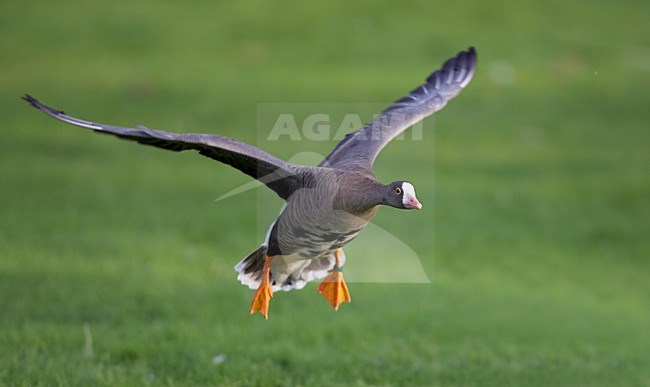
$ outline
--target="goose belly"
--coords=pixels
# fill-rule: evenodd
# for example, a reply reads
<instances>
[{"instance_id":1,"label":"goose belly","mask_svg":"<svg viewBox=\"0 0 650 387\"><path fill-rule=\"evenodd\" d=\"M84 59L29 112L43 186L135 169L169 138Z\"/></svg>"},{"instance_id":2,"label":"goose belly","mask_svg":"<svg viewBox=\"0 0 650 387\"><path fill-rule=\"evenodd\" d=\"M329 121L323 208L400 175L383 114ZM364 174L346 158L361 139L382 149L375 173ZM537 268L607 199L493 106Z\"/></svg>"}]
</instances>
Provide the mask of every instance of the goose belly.
<instances>
[{"instance_id":1,"label":"goose belly","mask_svg":"<svg viewBox=\"0 0 650 387\"><path fill-rule=\"evenodd\" d=\"M279 249L284 256L292 261L312 259L331 254L337 249L342 247L354 239L367 224L367 220L352 215L343 211L330 211L325 214L310 216L304 216L300 218L282 217L278 220L276 230L276 238Z\"/></svg>"}]
</instances>

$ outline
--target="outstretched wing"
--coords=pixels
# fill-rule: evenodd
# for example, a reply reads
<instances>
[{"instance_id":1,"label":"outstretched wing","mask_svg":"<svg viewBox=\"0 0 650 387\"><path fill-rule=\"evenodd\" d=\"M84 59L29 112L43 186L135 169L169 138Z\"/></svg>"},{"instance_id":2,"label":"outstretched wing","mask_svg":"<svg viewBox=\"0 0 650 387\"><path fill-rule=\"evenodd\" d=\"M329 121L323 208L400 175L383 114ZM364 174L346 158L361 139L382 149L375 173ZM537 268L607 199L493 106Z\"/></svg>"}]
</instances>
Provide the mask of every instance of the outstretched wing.
<instances>
[{"instance_id":1,"label":"outstretched wing","mask_svg":"<svg viewBox=\"0 0 650 387\"><path fill-rule=\"evenodd\" d=\"M182 134L151 129L141 126L134 128L128 128L102 124L83 120L68 116L63 112L47 107L31 96L26 95L22 98L36 108L61 121L74 125L91 129L98 132L109 134L125 139L173 151L195 150L203 155L229 165L260 181L265 184L282 198L286 200L294 191L300 188L300 180L296 173L294 166L252 145L227 137L209 134Z\"/></svg>"},{"instance_id":2,"label":"outstretched wing","mask_svg":"<svg viewBox=\"0 0 650 387\"><path fill-rule=\"evenodd\" d=\"M467 51L461 51L457 56L446 61L442 67L430 75L423 84L401 99L397 101L371 122L360 129L347 135L322 162L319 166L347 169L362 169L369 170L380 151L394 138L414 124L443 108L449 100L456 96L472 79L476 66L476 53L474 48L470 47Z\"/></svg>"}]
</instances>

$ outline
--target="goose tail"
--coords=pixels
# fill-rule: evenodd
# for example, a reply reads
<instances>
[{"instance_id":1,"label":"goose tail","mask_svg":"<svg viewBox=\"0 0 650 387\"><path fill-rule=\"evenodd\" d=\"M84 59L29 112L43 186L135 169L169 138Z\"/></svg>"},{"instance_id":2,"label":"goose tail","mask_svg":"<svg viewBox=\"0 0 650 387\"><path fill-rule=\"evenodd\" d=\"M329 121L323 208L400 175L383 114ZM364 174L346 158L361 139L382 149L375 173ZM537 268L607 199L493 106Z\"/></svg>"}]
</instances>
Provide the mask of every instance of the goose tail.
<instances>
[{"instance_id":1,"label":"goose tail","mask_svg":"<svg viewBox=\"0 0 650 387\"><path fill-rule=\"evenodd\" d=\"M271 265L271 283L273 291L288 291L294 289L302 289L308 282L323 278L333 269L335 262L335 257L333 253L325 256L310 260L288 261L284 257L280 256L274 257L274 261ZM261 245L238 263L233 269L239 273L237 279L244 285L252 289L257 289L261 282L267 250L267 245ZM343 253L340 260L342 264L346 261Z\"/></svg>"},{"instance_id":2,"label":"goose tail","mask_svg":"<svg viewBox=\"0 0 650 387\"><path fill-rule=\"evenodd\" d=\"M261 282L267 250L267 246L262 245L252 252L238 263L234 268L235 271L239 273L237 278L243 285L247 286L251 289L257 289Z\"/></svg>"}]
</instances>

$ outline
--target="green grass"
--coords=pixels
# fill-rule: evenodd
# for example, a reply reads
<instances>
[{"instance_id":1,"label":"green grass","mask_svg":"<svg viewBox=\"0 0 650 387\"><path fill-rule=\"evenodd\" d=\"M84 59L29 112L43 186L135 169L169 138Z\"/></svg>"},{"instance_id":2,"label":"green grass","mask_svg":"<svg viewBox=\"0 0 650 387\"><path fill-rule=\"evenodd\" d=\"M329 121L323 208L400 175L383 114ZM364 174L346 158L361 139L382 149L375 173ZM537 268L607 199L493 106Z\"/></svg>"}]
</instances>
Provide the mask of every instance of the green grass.
<instances>
[{"instance_id":1,"label":"green grass","mask_svg":"<svg viewBox=\"0 0 650 387\"><path fill-rule=\"evenodd\" d=\"M650 49L647 2L449 2L223 3L194 1L181 3L52 1L0 3L0 385L451 385L641 386L650 384L650 239L650 114ZM397 141L382 153L375 170L384 182L404 178L414 182L426 210L416 213L382 209L375 222L415 252L432 284L350 283L353 302L334 313L312 283L302 291L276 294L268 321L247 314L252 292L238 283L232 266L258 244L282 202L261 188L217 203L213 199L250 180L239 172L192 154L175 154L115 140L54 122L17 99L26 91L81 118L126 125L139 123L167 130L215 132L253 142L286 159L304 150L325 154L335 142L263 142L268 129L257 127L258 103L381 102L398 99L448 57L471 44L479 50L479 68L473 83L441 113L426 122L423 142ZM400 258L363 250L378 236L368 233L350 246L348 276L359 275L374 263ZM514 82L499 83L499 73L512 68ZM212 358L224 354L225 362L215 365ZM83 328L93 336L89 349Z\"/></svg>"}]
</instances>

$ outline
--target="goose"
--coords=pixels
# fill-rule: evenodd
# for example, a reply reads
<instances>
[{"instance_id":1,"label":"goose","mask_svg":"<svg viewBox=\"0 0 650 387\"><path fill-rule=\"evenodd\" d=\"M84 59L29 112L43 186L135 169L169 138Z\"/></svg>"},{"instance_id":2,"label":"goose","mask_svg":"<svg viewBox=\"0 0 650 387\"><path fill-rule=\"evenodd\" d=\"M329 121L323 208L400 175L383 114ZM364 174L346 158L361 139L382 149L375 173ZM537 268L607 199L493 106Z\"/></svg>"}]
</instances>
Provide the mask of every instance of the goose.
<instances>
[{"instance_id":1,"label":"goose","mask_svg":"<svg viewBox=\"0 0 650 387\"><path fill-rule=\"evenodd\" d=\"M399 180L386 185L378 181L372 169L374 161L381 150L393 139L411 126L441 109L471 81L476 68L476 50L471 47L445 62L442 67L431 74L424 83L390 106L368 124L344 137L325 159L316 167L288 163L252 145L228 137L212 134L174 133L137 125L133 128L108 125L75 118L45 105L26 93L22 98L34 107L60 121L139 143L173 151L195 150L200 154L231 166L263 183L285 201L284 208L269 228L263 243L235 266L239 281L255 291L249 313L260 312L266 320L274 291L300 289L312 280L323 279L317 289L337 311L340 303L352 301L343 276L343 268L346 258L342 248L356 237L375 215L381 205L408 210L421 209L422 205L417 199L414 186L409 181Z\"/></svg>"}]
</instances>

